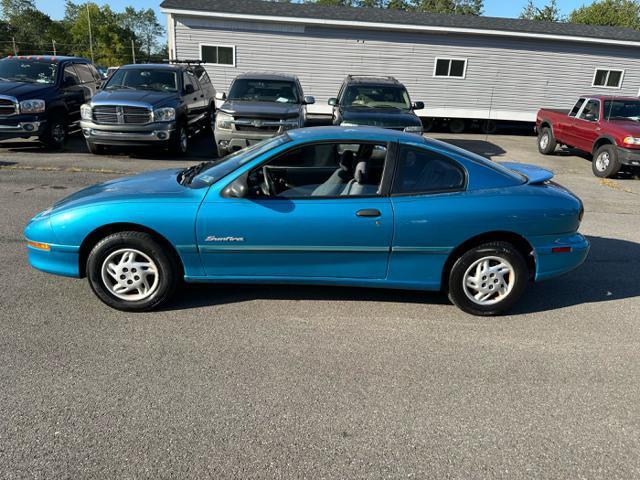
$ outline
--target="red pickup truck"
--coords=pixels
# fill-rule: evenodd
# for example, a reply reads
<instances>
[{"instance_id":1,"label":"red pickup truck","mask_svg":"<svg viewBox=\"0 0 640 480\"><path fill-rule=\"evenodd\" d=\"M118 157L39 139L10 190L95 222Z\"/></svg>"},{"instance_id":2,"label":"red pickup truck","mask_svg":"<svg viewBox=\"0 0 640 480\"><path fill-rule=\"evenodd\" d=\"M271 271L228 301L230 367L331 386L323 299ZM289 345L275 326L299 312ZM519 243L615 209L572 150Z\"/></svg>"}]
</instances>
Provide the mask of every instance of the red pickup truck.
<instances>
[{"instance_id":1,"label":"red pickup truck","mask_svg":"<svg viewBox=\"0 0 640 480\"><path fill-rule=\"evenodd\" d=\"M575 148L591 154L593 158L592 165L593 172L597 177L609 178L615 176L623 165L632 166L640 166L640 99L631 97L601 96L582 96L570 111L542 109L537 113L538 150L544 154L552 154L558 144Z\"/></svg>"}]
</instances>

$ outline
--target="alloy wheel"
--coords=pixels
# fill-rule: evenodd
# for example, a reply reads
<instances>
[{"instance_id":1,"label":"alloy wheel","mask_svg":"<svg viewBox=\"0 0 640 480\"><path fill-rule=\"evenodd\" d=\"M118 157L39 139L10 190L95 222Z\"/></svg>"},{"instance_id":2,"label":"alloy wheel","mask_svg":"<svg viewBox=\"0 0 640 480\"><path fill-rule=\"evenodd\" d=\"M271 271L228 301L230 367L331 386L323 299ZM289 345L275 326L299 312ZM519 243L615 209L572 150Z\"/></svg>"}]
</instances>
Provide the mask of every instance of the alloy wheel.
<instances>
[{"instance_id":1,"label":"alloy wheel","mask_svg":"<svg viewBox=\"0 0 640 480\"><path fill-rule=\"evenodd\" d=\"M463 288L466 295L471 301L478 305L486 306L495 304L501 301L511 293L516 281L515 270L511 264L505 259L497 256L488 256L479 259L472 263L466 271L463 277Z\"/></svg>"},{"instance_id":2,"label":"alloy wheel","mask_svg":"<svg viewBox=\"0 0 640 480\"><path fill-rule=\"evenodd\" d=\"M131 248L123 248L110 253L102 264L101 271L102 281L111 294L122 300L129 301L140 301L149 297L158 289L160 277L158 267L150 257L141 251Z\"/></svg>"}]
</instances>

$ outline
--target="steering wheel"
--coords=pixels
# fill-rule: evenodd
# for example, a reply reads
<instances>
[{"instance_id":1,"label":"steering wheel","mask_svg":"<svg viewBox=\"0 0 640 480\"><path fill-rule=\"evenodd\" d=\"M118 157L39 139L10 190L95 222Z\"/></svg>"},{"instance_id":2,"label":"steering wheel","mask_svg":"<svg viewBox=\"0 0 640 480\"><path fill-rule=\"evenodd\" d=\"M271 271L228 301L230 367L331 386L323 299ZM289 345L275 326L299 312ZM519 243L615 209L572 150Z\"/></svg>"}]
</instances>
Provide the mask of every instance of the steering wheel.
<instances>
[{"instance_id":1,"label":"steering wheel","mask_svg":"<svg viewBox=\"0 0 640 480\"><path fill-rule=\"evenodd\" d=\"M263 177L263 181L261 185L261 190L264 196L275 196L276 194L275 182L268 171L268 167L263 165L262 169Z\"/></svg>"}]
</instances>

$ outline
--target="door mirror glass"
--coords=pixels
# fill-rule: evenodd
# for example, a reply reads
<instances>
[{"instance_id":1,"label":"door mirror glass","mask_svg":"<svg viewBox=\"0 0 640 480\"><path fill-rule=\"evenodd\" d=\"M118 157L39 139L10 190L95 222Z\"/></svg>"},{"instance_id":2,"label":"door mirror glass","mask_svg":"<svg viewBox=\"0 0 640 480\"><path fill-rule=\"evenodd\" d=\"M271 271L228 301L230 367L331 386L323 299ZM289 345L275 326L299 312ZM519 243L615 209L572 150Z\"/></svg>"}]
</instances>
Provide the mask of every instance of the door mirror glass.
<instances>
[{"instance_id":1,"label":"door mirror glass","mask_svg":"<svg viewBox=\"0 0 640 480\"><path fill-rule=\"evenodd\" d=\"M215 96L216 100L225 101L226 101L227 97L226 93L224 92L217 92Z\"/></svg>"},{"instance_id":2,"label":"door mirror glass","mask_svg":"<svg viewBox=\"0 0 640 480\"><path fill-rule=\"evenodd\" d=\"M191 84L187 84L184 90L186 95L193 94L195 91L194 86Z\"/></svg>"},{"instance_id":3,"label":"door mirror glass","mask_svg":"<svg viewBox=\"0 0 640 480\"><path fill-rule=\"evenodd\" d=\"M226 187L223 192L223 196L234 198L244 198L248 196L248 190L247 174L243 174Z\"/></svg>"},{"instance_id":4,"label":"door mirror glass","mask_svg":"<svg viewBox=\"0 0 640 480\"><path fill-rule=\"evenodd\" d=\"M309 105L315 104L315 98L312 96L305 96L304 99L304 104Z\"/></svg>"},{"instance_id":5,"label":"door mirror glass","mask_svg":"<svg viewBox=\"0 0 640 480\"><path fill-rule=\"evenodd\" d=\"M328 100L328 104L332 106L336 106L337 104L337 99L335 98L331 98Z\"/></svg>"},{"instance_id":6,"label":"door mirror glass","mask_svg":"<svg viewBox=\"0 0 640 480\"><path fill-rule=\"evenodd\" d=\"M425 106L424 102L418 101L420 102L415 102L413 105L413 109L416 110L421 110L425 108Z\"/></svg>"}]
</instances>

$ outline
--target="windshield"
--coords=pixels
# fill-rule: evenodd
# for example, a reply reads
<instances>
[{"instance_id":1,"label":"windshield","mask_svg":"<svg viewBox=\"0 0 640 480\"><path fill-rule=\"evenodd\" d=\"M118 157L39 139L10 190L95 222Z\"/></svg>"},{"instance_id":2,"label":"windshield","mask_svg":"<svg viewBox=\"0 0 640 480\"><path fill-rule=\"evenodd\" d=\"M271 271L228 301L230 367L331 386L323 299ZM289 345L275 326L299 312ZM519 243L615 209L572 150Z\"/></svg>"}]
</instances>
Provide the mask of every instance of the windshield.
<instances>
[{"instance_id":1,"label":"windshield","mask_svg":"<svg viewBox=\"0 0 640 480\"><path fill-rule=\"evenodd\" d=\"M233 84L229 93L228 100L234 100L247 101L274 102L294 104L300 103L297 90L297 86L294 82L273 80L245 79L237 79Z\"/></svg>"},{"instance_id":2,"label":"windshield","mask_svg":"<svg viewBox=\"0 0 640 480\"><path fill-rule=\"evenodd\" d=\"M353 85L347 87L340 102L341 105L347 107L374 108L392 108L404 110L410 110L411 106L409 96L405 88L394 86L379 86Z\"/></svg>"},{"instance_id":3,"label":"windshield","mask_svg":"<svg viewBox=\"0 0 640 480\"><path fill-rule=\"evenodd\" d=\"M107 90L122 89L151 90L165 92L178 92L177 76L175 71L164 69L127 69L119 69L113 73L104 89Z\"/></svg>"},{"instance_id":4,"label":"windshield","mask_svg":"<svg viewBox=\"0 0 640 480\"><path fill-rule=\"evenodd\" d=\"M630 119L636 121L640 121L640 101L634 100L628 100L617 99L613 100L604 100L604 107L603 111L605 118L612 119Z\"/></svg>"},{"instance_id":5,"label":"windshield","mask_svg":"<svg viewBox=\"0 0 640 480\"><path fill-rule=\"evenodd\" d=\"M288 135L284 134L279 136L267 139L226 156L214 163L208 168L196 176L192 182L192 185L197 188L206 185L210 185L227 175L248 162L256 158L260 155L272 149L292 141Z\"/></svg>"},{"instance_id":6,"label":"windshield","mask_svg":"<svg viewBox=\"0 0 640 480\"><path fill-rule=\"evenodd\" d=\"M31 83L50 84L55 83L57 68L57 64L47 61L12 59L4 59L0 61L0 80L5 81L27 82Z\"/></svg>"}]
</instances>

